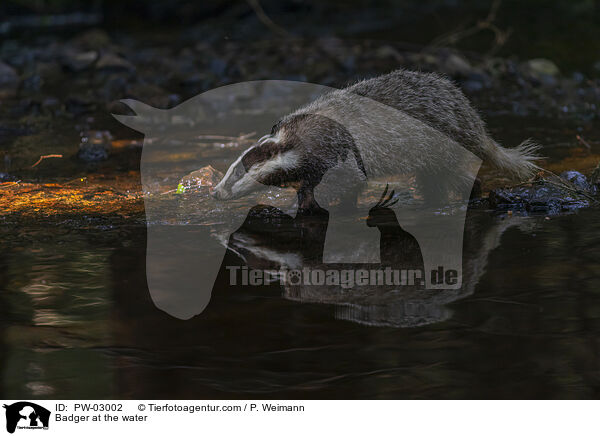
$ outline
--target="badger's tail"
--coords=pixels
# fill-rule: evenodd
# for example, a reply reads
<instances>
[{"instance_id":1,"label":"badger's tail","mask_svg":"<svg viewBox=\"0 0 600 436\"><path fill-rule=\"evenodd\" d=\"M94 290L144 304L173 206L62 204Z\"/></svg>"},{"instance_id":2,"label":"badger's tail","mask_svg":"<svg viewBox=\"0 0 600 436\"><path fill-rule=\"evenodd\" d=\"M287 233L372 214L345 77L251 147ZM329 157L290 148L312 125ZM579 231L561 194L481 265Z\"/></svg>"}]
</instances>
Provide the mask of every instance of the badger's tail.
<instances>
[{"instance_id":1,"label":"badger's tail","mask_svg":"<svg viewBox=\"0 0 600 436\"><path fill-rule=\"evenodd\" d=\"M520 180L524 180L529 178L537 171L542 169L533 162L541 158L537 153L540 147L539 145L528 139L514 148L505 148L492 141L489 148L488 158L495 167L505 170Z\"/></svg>"}]
</instances>

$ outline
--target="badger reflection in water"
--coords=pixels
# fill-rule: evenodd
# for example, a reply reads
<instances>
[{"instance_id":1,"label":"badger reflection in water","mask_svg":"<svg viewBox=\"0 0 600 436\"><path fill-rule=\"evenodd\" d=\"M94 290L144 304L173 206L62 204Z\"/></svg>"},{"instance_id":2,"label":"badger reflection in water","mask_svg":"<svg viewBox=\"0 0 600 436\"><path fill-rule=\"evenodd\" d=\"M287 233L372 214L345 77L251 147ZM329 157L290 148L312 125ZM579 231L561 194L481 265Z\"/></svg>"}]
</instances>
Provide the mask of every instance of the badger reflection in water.
<instances>
[{"instance_id":1,"label":"badger reflection in water","mask_svg":"<svg viewBox=\"0 0 600 436\"><path fill-rule=\"evenodd\" d=\"M386 185L385 189L379 201L374 207L370 209L367 221L368 227L377 227L380 232L380 259L382 265L391 265L402 266L403 269L411 269L424 271L424 263L420 247L416 238L401 227L395 213L391 208L395 204L399 201L399 197L395 195L394 189L386 199L389 185Z\"/></svg>"},{"instance_id":2,"label":"badger reflection in water","mask_svg":"<svg viewBox=\"0 0 600 436\"><path fill-rule=\"evenodd\" d=\"M242 226L228 238L228 252L222 268L241 265L251 270L265 270L276 272L271 277L275 283L279 281L284 298L301 302L310 302L335 305L336 317L370 325L410 326L435 322L446 318L446 309L440 305L427 303L427 299L436 292L424 289L423 259L417 240L400 226L395 213L391 208L399 199L386 186L381 198L369 211L369 217L360 217L359 225L379 229L380 263L324 263L322 257L329 221L329 213L305 215L299 213L295 218L272 206L259 205L252 208ZM242 269L238 268L238 285L245 281L241 276ZM301 280L292 279L291 274L304 274ZM246 282L246 292L252 286Z\"/></svg>"}]
</instances>

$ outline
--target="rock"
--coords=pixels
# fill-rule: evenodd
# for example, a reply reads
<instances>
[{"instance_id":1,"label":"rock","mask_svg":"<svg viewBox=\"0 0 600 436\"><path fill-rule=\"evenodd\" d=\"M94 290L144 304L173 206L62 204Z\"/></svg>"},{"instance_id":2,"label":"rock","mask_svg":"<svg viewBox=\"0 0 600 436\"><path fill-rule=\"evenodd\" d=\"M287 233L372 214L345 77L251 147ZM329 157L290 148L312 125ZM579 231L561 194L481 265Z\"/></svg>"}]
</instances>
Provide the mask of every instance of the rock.
<instances>
[{"instance_id":1,"label":"rock","mask_svg":"<svg viewBox=\"0 0 600 436\"><path fill-rule=\"evenodd\" d=\"M62 64L68 69L74 72L79 72L84 70L90 67L98 58L98 54L96 51L76 52L72 51L68 51L64 53L62 60Z\"/></svg>"},{"instance_id":2,"label":"rock","mask_svg":"<svg viewBox=\"0 0 600 436\"><path fill-rule=\"evenodd\" d=\"M202 188L210 188L216 185L223 177L223 173L208 165L185 176L181 179L179 184L181 188L178 187L178 191L198 190Z\"/></svg>"},{"instance_id":3,"label":"rock","mask_svg":"<svg viewBox=\"0 0 600 436\"><path fill-rule=\"evenodd\" d=\"M34 74L33 73L32 75L25 77L22 82L22 89L26 91L31 91L36 92L40 90L43 84L43 80L40 75Z\"/></svg>"},{"instance_id":4,"label":"rock","mask_svg":"<svg viewBox=\"0 0 600 436\"><path fill-rule=\"evenodd\" d=\"M106 102L108 102L122 98L126 92L127 82L128 82L127 77L121 74L116 73L114 74L110 74L102 77L102 85L98 87L98 95Z\"/></svg>"},{"instance_id":5,"label":"rock","mask_svg":"<svg viewBox=\"0 0 600 436\"><path fill-rule=\"evenodd\" d=\"M492 190L489 195L488 199L491 207L498 210L514 210L529 213L555 214L560 212L569 211L584 207L588 207L590 203L588 199L555 185L542 181L534 184L528 187L517 187Z\"/></svg>"},{"instance_id":6,"label":"rock","mask_svg":"<svg viewBox=\"0 0 600 436\"><path fill-rule=\"evenodd\" d=\"M100 29L91 29L77 36L71 40L71 43L85 50L98 50L106 48L110 45L110 38L106 32Z\"/></svg>"},{"instance_id":7,"label":"rock","mask_svg":"<svg viewBox=\"0 0 600 436\"><path fill-rule=\"evenodd\" d=\"M179 97L173 94L170 94L161 88L157 86L149 84L133 84L127 88L127 92L126 93L127 97L142 101L152 106L160 108L168 108L176 105L179 101Z\"/></svg>"},{"instance_id":8,"label":"rock","mask_svg":"<svg viewBox=\"0 0 600 436\"><path fill-rule=\"evenodd\" d=\"M462 87L468 92L474 92L482 90L482 89L491 87L492 82L490 77L486 74L482 72L473 72L467 75L466 80L462 82Z\"/></svg>"},{"instance_id":9,"label":"rock","mask_svg":"<svg viewBox=\"0 0 600 436\"><path fill-rule=\"evenodd\" d=\"M485 61L485 68L488 73L494 77L499 77L506 74L508 69L507 62L505 59L499 58L490 58Z\"/></svg>"},{"instance_id":10,"label":"rock","mask_svg":"<svg viewBox=\"0 0 600 436\"><path fill-rule=\"evenodd\" d=\"M46 112L47 113L57 113L60 109L60 102L57 98L53 97L47 97L42 101L41 106L42 110Z\"/></svg>"},{"instance_id":11,"label":"rock","mask_svg":"<svg viewBox=\"0 0 600 436\"><path fill-rule=\"evenodd\" d=\"M94 162L108 159L108 153L112 146L111 144L112 138L111 134L107 131L101 131L91 130L81 133L81 141L79 147L78 158L87 162Z\"/></svg>"},{"instance_id":12,"label":"rock","mask_svg":"<svg viewBox=\"0 0 600 436\"><path fill-rule=\"evenodd\" d=\"M592 173L590 180L592 184L600 184L600 163L599 163Z\"/></svg>"},{"instance_id":13,"label":"rock","mask_svg":"<svg viewBox=\"0 0 600 436\"><path fill-rule=\"evenodd\" d=\"M417 53L413 54L407 54L408 61L412 63L414 68L424 67L433 69L437 69L439 61L438 57L427 53Z\"/></svg>"},{"instance_id":14,"label":"rock","mask_svg":"<svg viewBox=\"0 0 600 436\"><path fill-rule=\"evenodd\" d=\"M101 55L99 59L96 64L96 69L102 71L116 72L119 71L133 71L135 68L130 62L123 58L115 54L109 52Z\"/></svg>"},{"instance_id":15,"label":"rock","mask_svg":"<svg viewBox=\"0 0 600 436\"><path fill-rule=\"evenodd\" d=\"M558 67L550 60L541 58L532 59L526 62L525 66L528 72L535 77L539 78L543 76L548 76L555 77L560 75L560 71Z\"/></svg>"},{"instance_id":16,"label":"rock","mask_svg":"<svg viewBox=\"0 0 600 436\"><path fill-rule=\"evenodd\" d=\"M9 65L4 63L0 62L0 98L3 98L15 96L17 92L20 83L20 79L15 69Z\"/></svg>"},{"instance_id":17,"label":"rock","mask_svg":"<svg viewBox=\"0 0 600 436\"><path fill-rule=\"evenodd\" d=\"M203 72L197 72L181 79L180 84L181 86L185 87L187 92L191 94L196 94L202 91L210 88L211 78L209 75Z\"/></svg>"},{"instance_id":18,"label":"rock","mask_svg":"<svg viewBox=\"0 0 600 436\"><path fill-rule=\"evenodd\" d=\"M209 70L214 74L218 76L220 76L224 74L226 70L227 66L227 62L223 59L219 58L213 58L210 62L209 66Z\"/></svg>"},{"instance_id":19,"label":"rock","mask_svg":"<svg viewBox=\"0 0 600 436\"><path fill-rule=\"evenodd\" d=\"M90 112L94 110L96 106L96 100L90 95L73 94L68 96L65 102L65 109L70 113L77 115L79 115Z\"/></svg>"},{"instance_id":20,"label":"rock","mask_svg":"<svg viewBox=\"0 0 600 436\"><path fill-rule=\"evenodd\" d=\"M391 59L397 62L402 63L404 59L400 52L393 47L389 45L383 45L376 50L375 54L377 58L384 59Z\"/></svg>"},{"instance_id":21,"label":"rock","mask_svg":"<svg viewBox=\"0 0 600 436\"><path fill-rule=\"evenodd\" d=\"M574 72L572 75L572 80L579 84L584 82L586 78L585 75L580 72Z\"/></svg>"},{"instance_id":22,"label":"rock","mask_svg":"<svg viewBox=\"0 0 600 436\"><path fill-rule=\"evenodd\" d=\"M590 177L591 191L593 195L599 195L600 193L600 162L596 168L595 168Z\"/></svg>"},{"instance_id":23,"label":"rock","mask_svg":"<svg viewBox=\"0 0 600 436\"><path fill-rule=\"evenodd\" d=\"M37 62L35 69L36 73L43 79L44 83L52 82L56 82L62 79L63 75L61 65L57 62L51 61L46 62Z\"/></svg>"},{"instance_id":24,"label":"rock","mask_svg":"<svg viewBox=\"0 0 600 436\"><path fill-rule=\"evenodd\" d=\"M473 70L469 62L464 58L452 52L445 60L442 65L445 72L452 76L461 76L465 77L469 75Z\"/></svg>"},{"instance_id":25,"label":"rock","mask_svg":"<svg viewBox=\"0 0 600 436\"><path fill-rule=\"evenodd\" d=\"M0 172L0 182L4 182L15 181L16 179L16 177L4 172Z\"/></svg>"},{"instance_id":26,"label":"rock","mask_svg":"<svg viewBox=\"0 0 600 436\"><path fill-rule=\"evenodd\" d=\"M467 92L476 92L482 90L484 86L481 82L472 80L468 80L462 83L462 88Z\"/></svg>"},{"instance_id":27,"label":"rock","mask_svg":"<svg viewBox=\"0 0 600 436\"><path fill-rule=\"evenodd\" d=\"M586 177L586 176L577 171L565 171L559 175L560 177L567 180L580 189L585 190L589 190L591 186Z\"/></svg>"}]
</instances>

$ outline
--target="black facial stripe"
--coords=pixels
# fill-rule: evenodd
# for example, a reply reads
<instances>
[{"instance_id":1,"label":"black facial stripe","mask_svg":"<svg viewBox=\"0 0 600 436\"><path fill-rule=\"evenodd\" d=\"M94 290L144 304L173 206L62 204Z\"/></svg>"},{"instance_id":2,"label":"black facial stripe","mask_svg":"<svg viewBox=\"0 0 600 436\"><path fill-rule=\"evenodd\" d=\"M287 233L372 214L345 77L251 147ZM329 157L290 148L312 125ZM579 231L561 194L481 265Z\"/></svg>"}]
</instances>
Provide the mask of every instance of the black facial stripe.
<instances>
[{"instance_id":1,"label":"black facial stripe","mask_svg":"<svg viewBox=\"0 0 600 436\"><path fill-rule=\"evenodd\" d=\"M286 151L286 147L282 143L271 141L265 141L265 142L251 149L242 157L242 163L247 172L256 164L265 162L269 160L277 154Z\"/></svg>"},{"instance_id":2,"label":"black facial stripe","mask_svg":"<svg viewBox=\"0 0 600 436\"><path fill-rule=\"evenodd\" d=\"M274 135L279 129L281 125L282 121L281 120L276 123L276 124L272 126L271 133L271 135Z\"/></svg>"},{"instance_id":3,"label":"black facial stripe","mask_svg":"<svg viewBox=\"0 0 600 436\"><path fill-rule=\"evenodd\" d=\"M242 159L242 163L247 172L251 167L258 163L265 162L270 158L270 154L265 150L260 147L256 147L244 155Z\"/></svg>"}]
</instances>

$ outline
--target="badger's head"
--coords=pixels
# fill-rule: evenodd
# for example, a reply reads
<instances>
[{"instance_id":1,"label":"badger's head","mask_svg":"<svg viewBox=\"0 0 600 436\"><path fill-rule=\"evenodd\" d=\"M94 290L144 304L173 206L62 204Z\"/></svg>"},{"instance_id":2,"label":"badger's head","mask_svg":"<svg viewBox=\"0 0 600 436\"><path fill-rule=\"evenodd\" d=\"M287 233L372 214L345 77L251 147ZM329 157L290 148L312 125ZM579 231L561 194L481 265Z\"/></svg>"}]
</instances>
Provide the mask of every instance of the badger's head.
<instances>
[{"instance_id":1,"label":"badger's head","mask_svg":"<svg viewBox=\"0 0 600 436\"><path fill-rule=\"evenodd\" d=\"M328 170L347 158L349 151L353 153L359 168L366 178L364 166L355 144L348 130L338 123L325 116L313 114L301 114L287 116L274 125L270 134L262 137L259 141L244 152L229 168L224 177L210 193L218 200L228 200L238 198L257 190L263 186L293 187L297 189L301 186L315 187Z\"/></svg>"}]
</instances>

